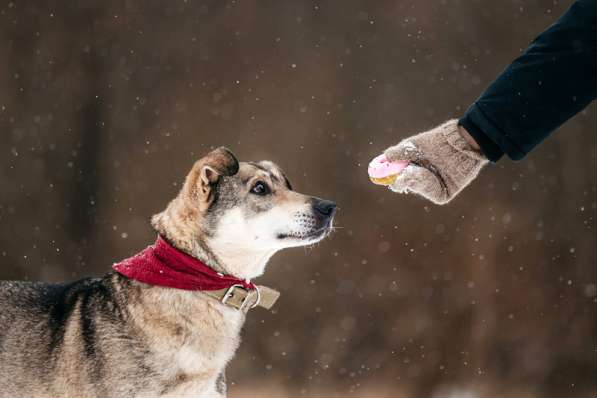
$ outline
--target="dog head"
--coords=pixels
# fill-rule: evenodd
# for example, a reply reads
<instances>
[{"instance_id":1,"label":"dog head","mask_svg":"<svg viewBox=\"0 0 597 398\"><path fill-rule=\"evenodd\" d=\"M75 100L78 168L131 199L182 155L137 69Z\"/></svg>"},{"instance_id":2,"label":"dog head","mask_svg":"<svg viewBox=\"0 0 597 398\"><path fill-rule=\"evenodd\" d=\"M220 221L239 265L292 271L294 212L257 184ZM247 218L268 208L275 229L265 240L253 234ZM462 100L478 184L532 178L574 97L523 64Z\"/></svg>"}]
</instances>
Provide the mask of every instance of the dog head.
<instances>
[{"instance_id":1,"label":"dog head","mask_svg":"<svg viewBox=\"0 0 597 398\"><path fill-rule=\"evenodd\" d=\"M331 230L336 207L334 202L295 192L286 176L278 166L270 161L252 162L239 162L227 148L218 148L196 162L186 179L184 186L178 196L165 211L155 216L152 221L154 228L177 246L195 256L211 262L213 267L237 277L251 279L263 273L265 265L271 256L280 249L313 244L323 239Z\"/></svg>"}]
</instances>

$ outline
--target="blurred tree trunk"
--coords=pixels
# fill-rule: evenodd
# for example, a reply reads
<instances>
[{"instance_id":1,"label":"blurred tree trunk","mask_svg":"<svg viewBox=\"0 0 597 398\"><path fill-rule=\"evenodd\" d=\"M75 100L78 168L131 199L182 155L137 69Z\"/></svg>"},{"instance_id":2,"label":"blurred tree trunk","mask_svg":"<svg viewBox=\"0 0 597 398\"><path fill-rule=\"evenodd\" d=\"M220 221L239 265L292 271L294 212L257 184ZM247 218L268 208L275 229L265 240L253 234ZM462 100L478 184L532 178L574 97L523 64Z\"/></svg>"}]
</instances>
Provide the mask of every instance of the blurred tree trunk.
<instances>
[{"instance_id":1,"label":"blurred tree trunk","mask_svg":"<svg viewBox=\"0 0 597 398\"><path fill-rule=\"evenodd\" d=\"M72 237L85 245L91 240L97 220L95 219L98 193L102 182L100 162L102 151L102 144L101 135L102 131L103 99L100 95L103 69L96 52L93 48L84 63L84 70L87 77L88 94L78 113L80 117L77 147L78 157L78 166L70 195L71 199L72 215L68 228Z\"/></svg>"},{"instance_id":2,"label":"blurred tree trunk","mask_svg":"<svg viewBox=\"0 0 597 398\"><path fill-rule=\"evenodd\" d=\"M98 194L102 186L102 176L101 157L104 149L102 135L105 126L106 82L106 67L100 54L100 49L105 43L99 43L97 28L104 16L108 14L103 3L79 3L66 18L72 29L71 53L82 54L79 67L81 72L80 89L82 101L77 106L75 124L78 130L75 146L76 162L73 184L68 189L67 199L71 207L67 229L74 243L78 245L79 257L83 265L92 254L91 243L97 228Z\"/></svg>"}]
</instances>

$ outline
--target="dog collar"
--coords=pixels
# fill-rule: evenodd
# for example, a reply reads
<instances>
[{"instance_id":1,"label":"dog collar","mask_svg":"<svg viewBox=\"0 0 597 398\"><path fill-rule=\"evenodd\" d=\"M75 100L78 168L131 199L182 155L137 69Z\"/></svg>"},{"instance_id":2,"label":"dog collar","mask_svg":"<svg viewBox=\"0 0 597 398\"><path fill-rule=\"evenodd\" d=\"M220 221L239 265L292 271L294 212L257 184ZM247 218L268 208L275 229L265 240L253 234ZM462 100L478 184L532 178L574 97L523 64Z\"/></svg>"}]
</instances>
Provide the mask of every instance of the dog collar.
<instances>
[{"instance_id":1,"label":"dog collar","mask_svg":"<svg viewBox=\"0 0 597 398\"><path fill-rule=\"evenodd\" d=\"M259 285L255 285L254 289L248 290L244 286L239 284L240 285L234 285L228 288L214 291L202 291L207 295L219 301L224 304L240 310L247 311L258 306L267 309L271 309L281 294L277 291L268 287Z\"/></svg>"},{"instance_id":2,"label":"dog collar","mask_svg":"<svg viewBox=\"0 0 597 398\"><path fill-rule=\"evenodd\" d=\"M113 265L113 269L120 274L132 279L151 285L194 291L199 291L227 306L247 312L251 308L259 306L268 309L274 305L279 296L279 292L264 286L258 286L247 280L243 280L230 275L225 275L217 272L201 261L177 249L162 237L158 235L156 242L139 253L131 257Z\"/></svg>"}]
</instances>

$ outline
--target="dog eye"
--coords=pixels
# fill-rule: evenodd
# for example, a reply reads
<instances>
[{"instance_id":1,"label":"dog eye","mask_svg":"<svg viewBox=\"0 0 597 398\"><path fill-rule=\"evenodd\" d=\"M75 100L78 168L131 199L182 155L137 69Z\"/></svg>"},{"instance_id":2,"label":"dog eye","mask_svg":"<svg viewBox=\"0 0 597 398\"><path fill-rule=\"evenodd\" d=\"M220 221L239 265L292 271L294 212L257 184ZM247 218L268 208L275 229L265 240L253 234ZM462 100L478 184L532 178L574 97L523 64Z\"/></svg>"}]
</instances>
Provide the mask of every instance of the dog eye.
<instances>
[{"instance_id":1,"label":"dog eye","mask_svg":"<svg viewBox=\"0 0 597 398\"><path fill-rule=\"evenodd\" d=\"M270 192L269 188L264 182L260 181L259 181L255 183L255 184L251 189L251 193L262 196L267 194Z\"/></svg>"}]
</instances>

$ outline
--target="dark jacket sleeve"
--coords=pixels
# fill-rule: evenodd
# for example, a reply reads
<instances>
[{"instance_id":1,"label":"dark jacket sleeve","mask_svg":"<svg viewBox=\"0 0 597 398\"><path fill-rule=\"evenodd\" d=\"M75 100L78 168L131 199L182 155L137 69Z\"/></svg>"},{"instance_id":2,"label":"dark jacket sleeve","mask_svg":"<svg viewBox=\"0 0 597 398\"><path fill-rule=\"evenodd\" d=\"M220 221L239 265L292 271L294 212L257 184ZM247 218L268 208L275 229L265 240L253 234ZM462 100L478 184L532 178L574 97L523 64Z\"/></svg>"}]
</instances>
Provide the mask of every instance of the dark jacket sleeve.
<instances>
[{"instance_id":1,"label":"dark jacket sleeve","mask_svg":"<svg viewBox=\"0 0 597 398\"><path fill-rule=\"evenodd\" d=\"M551 26L532 42L522 55L512 62L468 109L459 122L476 140L487 157L495 162L504 154L515 160L522 158L559 126L586 107L597 95L597 0L578 0Z\"/></svg>"}]
</instances>

